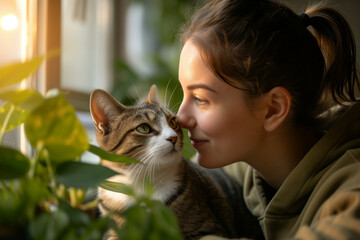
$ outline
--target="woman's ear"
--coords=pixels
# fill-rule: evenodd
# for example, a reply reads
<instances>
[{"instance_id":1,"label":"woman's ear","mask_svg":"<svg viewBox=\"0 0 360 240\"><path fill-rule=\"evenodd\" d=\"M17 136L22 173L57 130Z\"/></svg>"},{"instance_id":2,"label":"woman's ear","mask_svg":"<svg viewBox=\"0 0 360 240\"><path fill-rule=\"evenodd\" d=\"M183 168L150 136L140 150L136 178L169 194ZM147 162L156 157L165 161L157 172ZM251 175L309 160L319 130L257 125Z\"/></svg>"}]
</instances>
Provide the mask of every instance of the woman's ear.
<instances>
[{"instance_id":1,"label":"woman's ear","mask_svg":"<svg viewBox=\"0 0 360 240\"><path fill-rule=\"evenodd\" d=\"M264 121L264 129L269 132L277 129L285 120L289 113L292 101L291 96L287 89L280 87L275 87L269 91L266 95L266 109Z\"/></svg>"}]
</instances>

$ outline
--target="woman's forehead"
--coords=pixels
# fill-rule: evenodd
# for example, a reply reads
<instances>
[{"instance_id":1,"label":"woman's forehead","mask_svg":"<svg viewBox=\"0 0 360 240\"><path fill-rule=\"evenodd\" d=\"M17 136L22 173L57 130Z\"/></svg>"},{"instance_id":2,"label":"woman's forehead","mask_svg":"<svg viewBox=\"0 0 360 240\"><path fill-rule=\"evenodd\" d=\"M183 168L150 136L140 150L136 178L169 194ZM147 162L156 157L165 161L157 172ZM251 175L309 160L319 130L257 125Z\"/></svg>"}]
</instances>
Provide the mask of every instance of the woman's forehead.
<instances>
[{"instance_id":1,"label":"woman's forehead","mask_svg":"<svg viewBox=\"0 0 360 240\"><path fill-rule=\"evenodd\" d=\"M213 85L209 83L216 83L218 80L214 74L211 71L208 65L203 61L199 51L196 46L191 43L191 41L187 41L184 46L182 50L180 58L179 73L179 80L182 85L186 85L189 90L196 88L202 85L205 89L207 87L203 85Z\"/></svg>"}]
</instances>

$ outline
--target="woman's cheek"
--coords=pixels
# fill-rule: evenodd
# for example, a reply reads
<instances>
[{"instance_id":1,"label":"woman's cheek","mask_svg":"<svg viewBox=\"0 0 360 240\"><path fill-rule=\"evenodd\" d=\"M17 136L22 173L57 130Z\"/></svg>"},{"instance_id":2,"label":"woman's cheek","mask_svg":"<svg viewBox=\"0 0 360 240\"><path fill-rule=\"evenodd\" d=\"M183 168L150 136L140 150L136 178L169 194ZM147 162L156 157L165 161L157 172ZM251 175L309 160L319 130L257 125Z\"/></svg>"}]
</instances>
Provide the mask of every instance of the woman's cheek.
<instances>
[{"instance_id":1,"label":"woman's cheek","mask_svg":"<svg viewBox=\"0 0 360 240\"><path fill-rule=\"evenodd\" d=\"M207 111L206 112L202 112L201 114L198 118L198 124L201 129L206 135L210 137L211 136L217 135L217 131L218 133L221 129L222 128L221 123L218 118L219 118L219 114L218 116L215 112Z\"/></svg>"}]
</instances>

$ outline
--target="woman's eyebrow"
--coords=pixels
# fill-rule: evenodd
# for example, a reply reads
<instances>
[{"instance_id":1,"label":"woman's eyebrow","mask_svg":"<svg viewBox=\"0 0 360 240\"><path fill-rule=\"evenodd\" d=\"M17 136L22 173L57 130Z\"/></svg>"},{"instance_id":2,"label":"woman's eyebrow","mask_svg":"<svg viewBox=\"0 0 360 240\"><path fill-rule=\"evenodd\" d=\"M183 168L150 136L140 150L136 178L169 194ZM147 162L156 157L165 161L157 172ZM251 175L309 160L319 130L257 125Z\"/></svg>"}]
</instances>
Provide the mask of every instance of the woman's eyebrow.
<instances>
[{"instance_id":1,"label":"woman's eyebrow","mask_svg":"<svg viewBox=\"0 0 360 240\"><path fill-rule=\"evenodd\" d=\"M187 89L190 90L198 89L200 88L208 90L212 92L217 93L217 91L204 84L195 84L187 86Z\"/></svg>"}]
</instances>

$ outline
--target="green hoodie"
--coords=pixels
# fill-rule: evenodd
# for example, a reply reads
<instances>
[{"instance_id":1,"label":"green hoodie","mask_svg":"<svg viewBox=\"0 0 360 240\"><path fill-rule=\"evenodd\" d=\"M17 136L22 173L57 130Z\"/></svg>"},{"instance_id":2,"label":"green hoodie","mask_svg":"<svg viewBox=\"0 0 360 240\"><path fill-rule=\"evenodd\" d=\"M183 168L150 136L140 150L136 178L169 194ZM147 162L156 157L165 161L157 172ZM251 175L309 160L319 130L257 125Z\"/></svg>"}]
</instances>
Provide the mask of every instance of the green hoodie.
<instances>
[{"instance_id":1,"label":"green hoodie","mask_svg":"<svg viewBox=\"0 0 360 240\"><path fill-rule=\"evenodd\" d=\"M267 240L292 239L360 239L360 102L352 106L340 117L336 121L327 132L313 147L290 174L269 202L263 186L263 181L255 170L249 166L241 163L231 166L229 171L243 186L246 205L254 215L258 217L265 236ZM221 239L212 237L206 237L202 239Z\"/></svg>"}]
</instances>

